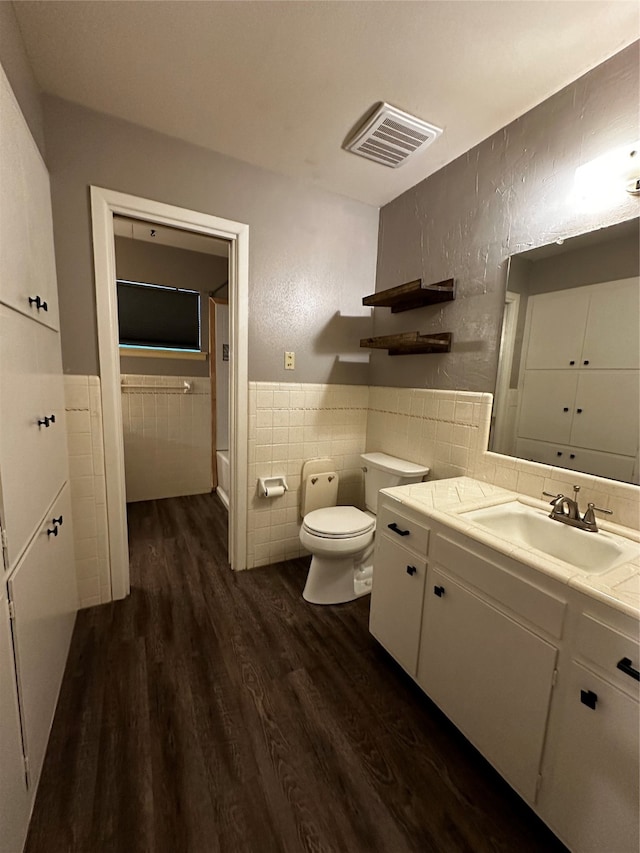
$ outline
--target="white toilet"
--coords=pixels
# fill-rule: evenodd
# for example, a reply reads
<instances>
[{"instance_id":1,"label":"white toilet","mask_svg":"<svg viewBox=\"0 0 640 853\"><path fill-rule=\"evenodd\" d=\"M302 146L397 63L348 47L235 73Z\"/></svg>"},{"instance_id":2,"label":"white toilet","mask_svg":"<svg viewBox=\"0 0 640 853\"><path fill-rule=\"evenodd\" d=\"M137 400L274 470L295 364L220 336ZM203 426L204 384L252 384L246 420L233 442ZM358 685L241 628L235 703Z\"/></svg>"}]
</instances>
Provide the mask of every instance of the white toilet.
<instances>
[{"instance_id":1,"label":"white toilet","mask_svg":"<svg viewBox=\"0 0 640 853\"><path fill-rule=\"evenodd\" d=\"M354 506L336 506L339 479L332 460L327 458L310 460L303 467L301 514L303 519L300 535L301 544L313 555L303 595L308 602L316 604L336 604L350 601L371 592L373 547L378 496L379 489L419 482L429 472L428 468L378 452L361 454L365 481L365 513Z\"/></svg>"}]
</instances>

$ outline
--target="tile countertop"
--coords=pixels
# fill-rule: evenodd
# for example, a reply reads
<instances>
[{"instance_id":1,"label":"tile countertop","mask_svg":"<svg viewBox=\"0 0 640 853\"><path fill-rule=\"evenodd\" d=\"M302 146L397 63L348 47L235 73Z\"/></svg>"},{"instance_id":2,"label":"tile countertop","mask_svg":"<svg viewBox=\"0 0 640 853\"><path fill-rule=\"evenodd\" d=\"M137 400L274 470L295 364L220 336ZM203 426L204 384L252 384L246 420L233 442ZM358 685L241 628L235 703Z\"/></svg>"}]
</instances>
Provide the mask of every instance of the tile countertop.
<instances>
[{"instance_id":1,"label":"tile countertop","mask_svg":"<svg viewBox=\"0 0 640 853\"><path fill-rule=\"evenodd\" d=\"M542 572L635 618L640 618L640 553L631 561L599 574L588 574L563 561L505 539L478 524L467 521L460 514L470 511L515 500L536 508L548 510L548 503L490 484L467 477L460 477L386 489L382 492L403 504L537 570ZM599 528L640 543L640 532L598 519Z\"/></svg>"}]
</instances>

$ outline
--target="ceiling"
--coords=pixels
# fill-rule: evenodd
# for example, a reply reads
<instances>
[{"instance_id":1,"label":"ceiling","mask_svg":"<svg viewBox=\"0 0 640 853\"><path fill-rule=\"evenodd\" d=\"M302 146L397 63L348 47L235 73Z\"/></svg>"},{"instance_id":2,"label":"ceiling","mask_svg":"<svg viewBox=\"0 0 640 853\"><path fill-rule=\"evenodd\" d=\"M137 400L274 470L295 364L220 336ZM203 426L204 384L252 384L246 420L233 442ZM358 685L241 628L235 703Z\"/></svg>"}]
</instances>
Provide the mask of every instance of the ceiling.
<instances>
[{"instance_id":1,"label":"ceiling","mask_svg":"<svg viewBox=\"0 0 640 853\"><path fill-rule=\"evenodd\" d=\"M169 246L193 252L210 254L226 258L228 257L228 242L211 236L136 219L114 215L114 232L115 236Z\"/></svg>"},{"instance_id":2,"label":"ceiling","mask_svg":"<svg viewBox=\"0 0 640 853\"><path fill-rule=\"evenodd\" d=\"M35 75L42 90L97 110L376 206L386 203L640 37L640 6L626 0L518 0L437 2L433 0L337 0L286 0L122 2L22 0L13 4ZM390 169L341 150L346 136L373 105L384 100L444 129L440 139L397 169Z\"/></svg>"}]
</instances>

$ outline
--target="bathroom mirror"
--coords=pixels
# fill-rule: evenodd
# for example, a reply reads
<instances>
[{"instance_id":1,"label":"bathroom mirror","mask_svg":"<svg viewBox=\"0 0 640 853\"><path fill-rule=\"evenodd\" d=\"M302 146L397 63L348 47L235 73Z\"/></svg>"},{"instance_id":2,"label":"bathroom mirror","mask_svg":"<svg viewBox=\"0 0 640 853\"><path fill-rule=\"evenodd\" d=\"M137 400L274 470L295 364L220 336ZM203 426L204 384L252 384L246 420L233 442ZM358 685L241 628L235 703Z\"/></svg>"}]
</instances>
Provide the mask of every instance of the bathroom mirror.
<instances>
[{"instance_id":1,"label":"bathroom mirror","mask_svg":"<svg viewBox=\"0 0 640 853\"><path fill-rule=\"evenodd\" d=\"M489 448L495 452L639 485L638 438L640 431L640 305L639 218L517 254L509 259L499 362Z\"/></svg>"}]
</instances>

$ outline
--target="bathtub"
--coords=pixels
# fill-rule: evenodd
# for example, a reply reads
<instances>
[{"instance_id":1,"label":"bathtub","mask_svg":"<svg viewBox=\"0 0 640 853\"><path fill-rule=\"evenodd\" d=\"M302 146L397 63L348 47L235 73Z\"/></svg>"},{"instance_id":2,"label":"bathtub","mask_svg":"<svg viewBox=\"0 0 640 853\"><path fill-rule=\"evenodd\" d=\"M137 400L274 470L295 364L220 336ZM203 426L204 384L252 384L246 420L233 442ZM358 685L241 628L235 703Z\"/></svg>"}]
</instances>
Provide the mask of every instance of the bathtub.
<instances>
[{"instance_id":1,"label":"bathtub","mask_svg":"<svg viewBox=\"0 0 640 853\"><path fill-rule=\"evenodd\" d=\"M216 491L221 500L227 509L229 509L230 485L230 475L229 450L220 450L216 452L216 461L218 484Z\"/></svg>"}]
</instances>

